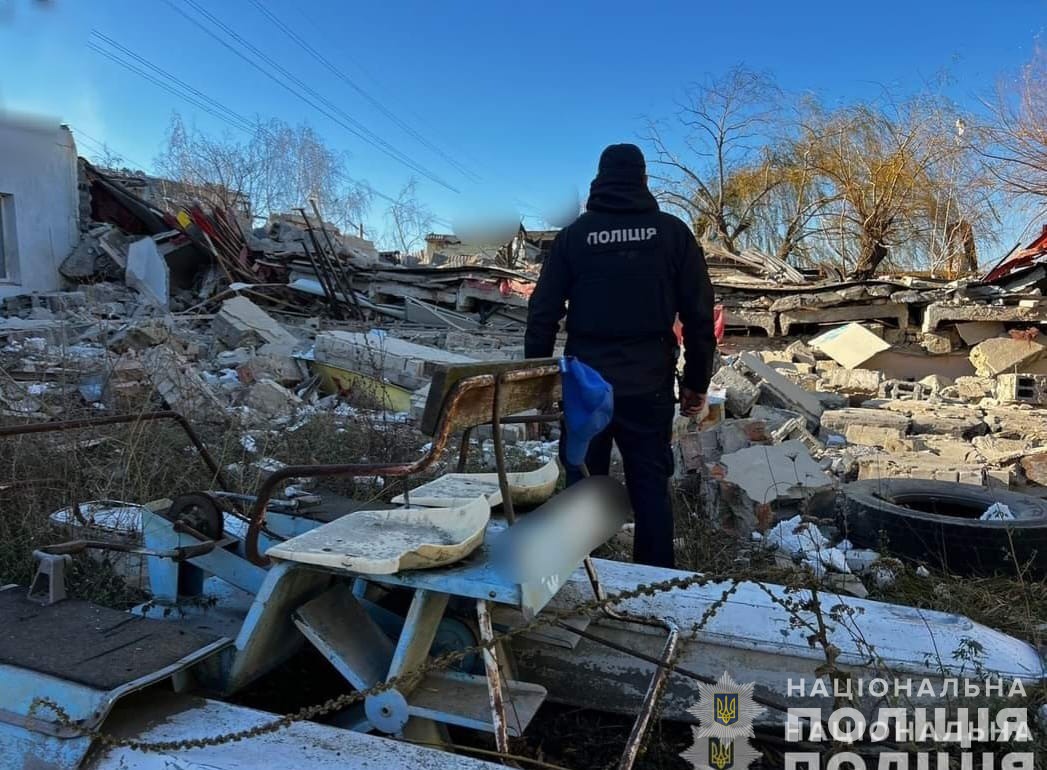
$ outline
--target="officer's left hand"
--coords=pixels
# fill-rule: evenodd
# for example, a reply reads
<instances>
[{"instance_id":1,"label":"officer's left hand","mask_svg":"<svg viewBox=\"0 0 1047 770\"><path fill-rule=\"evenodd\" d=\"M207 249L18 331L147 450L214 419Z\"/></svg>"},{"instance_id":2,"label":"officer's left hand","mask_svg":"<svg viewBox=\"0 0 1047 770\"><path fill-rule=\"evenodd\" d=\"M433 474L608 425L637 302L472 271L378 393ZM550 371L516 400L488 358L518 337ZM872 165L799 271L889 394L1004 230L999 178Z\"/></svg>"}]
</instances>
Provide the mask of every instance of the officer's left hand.
<instances>
[{"instance_id":1,"label":"officer's left hand","mask_svg":"<svg viewBox=\"0 0 1047 770\"><path fill-rule=\"evenodd\" d=\"M680 390L680 415L687 417L695 417L702 413L707 397L705 393L699 393L685 387Z\"/></svg>"}]
</instances>

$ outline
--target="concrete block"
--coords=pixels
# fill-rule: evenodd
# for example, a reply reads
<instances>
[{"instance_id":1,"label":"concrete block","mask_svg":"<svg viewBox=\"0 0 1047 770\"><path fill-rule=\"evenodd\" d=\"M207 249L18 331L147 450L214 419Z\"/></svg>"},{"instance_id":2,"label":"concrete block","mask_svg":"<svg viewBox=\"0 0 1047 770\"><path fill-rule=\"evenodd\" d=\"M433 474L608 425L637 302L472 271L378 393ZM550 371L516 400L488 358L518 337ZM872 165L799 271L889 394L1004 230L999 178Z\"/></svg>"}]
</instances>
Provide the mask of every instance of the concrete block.
<instances>
[{"instance_id":1,"label":"concrete block","mask_svg":"<svg viewBox=\"0 0 1047 770\"><path fill-rule=\"evenodd\" d=\"M297 345L298 339L257 305L245 297L237 296L223 302L221 309L214 319L212 328L217 339L231 349L243 346L254 347L266 343L271 343L292 346Z\"/></svg>"},{"instance_id":2,"label":"concrete block","mask_svg":"<svg viewBox=\"0 0 1047 770\"><path fill-rule=\"evenodd\" d=\"M827 373L825 380L829 388L841 392L851 394L876 394L883 379L882 372L858 368L852 369L838 368Z\"/></svg>"},{"instance_id":3,"label":"concrete block","mask_svg":"<svg viewBox=\"0 0 1047 770\"><path fill-rule=\"evenodd\" d=\"M1013 403L1026 403L1036 405L1047 405L1047 375L1041 374L1001 374L996 378L995 389L995 397L998 401Z\"/></svg>"},{"instance_id":4,"label":"concrete block","mask_svg":"<svg viewBox=\"0 0 1047 770\"><path fill-rule=\"evenodd\" d=\"M797 340L789 345L784 352L789 355L792 361L813 366L818 362L815 349L803 341Z\"/></svg>"},{"instance_id":5,"label":"concrete block","mask_svg":"<svg viewBox=\"0 0 1047 770\"><path fill-rule=\"evenodd\" d=\"M947 354L951 352L958 347L955 345L951 334L944 332L925 332L920 335L920 346L929 353L936 355Z\"/></svg>"},{"instance_id":6,"label":"concrete block","mask_svg":"<svg viewBox=\"0 0 1047 770\"><path fill-rule=\"evenodd\" d=\"M271 379L261 379L249 388L245 402L248 407L266 417L275 417L289 416L298 407L302 405L301 399L291 391Z\"/></svg>"},{"instance_id":7,"label":"concrete block","mask_svg":"<svg viewBox=\"0 0 1047 770\"><path fill-rule=\"evenodd\" d=\"M970 360L979 376L994 376L1005 373L1023 371L1023 366L1043 359L1047 353L1047 347L1033 340L1018 340L1010 338L992 338L984 341L975 346L970 353Z\"/></svg>"},{"instance_id":8,"label":"concrete block","mask_svg":"<svg viewBox=\"0 0 1047 770\"><path fill-rule=\"evenodd\" d=\"M768 431L772 432L776 431L787 423L796 418L803 418L799 412L775 408L761 404L756 404L750 413L752 419L764 422L767 426Z\"/></svg>"},{"instance_id":9,"label":"concrete block","mask_svg":"<svg viewBox=\"0 0 1047 770\"><path fill-rule=\"evenodd\" d=\"M987 468L985 472L987 486L1005 489L1010 489L1015 481L1015 470L1011 467L1006 467L1002 468Z\"/></svg>"},{"instance_id":10,"label":"concrete block","mask_svg":"<svg viewBox=\"0 0 1047 770\"><path fill-rule=\"evenodd\" d=\"M794 384L751 353L743 353L738 360L738 366L760 380L762 397L768 396L777 403L773 405L800 412L808 422L808 426L812 431L817 429L823 408L817 397Z\"/></svg>"},{"instance_id":11,"label":"concrete block","mask_svg":"<svg viewBox=\"0 0 1047 770\"><path fill-rule=\"evenodd\" d=\"M726 400L725 404L727 412L736 417L742 417L747 416L759 397L759 387L748 380L743 374L733 367L723 367L712 376L711 384L726 389Z\"/></svg>"}]
</instances>

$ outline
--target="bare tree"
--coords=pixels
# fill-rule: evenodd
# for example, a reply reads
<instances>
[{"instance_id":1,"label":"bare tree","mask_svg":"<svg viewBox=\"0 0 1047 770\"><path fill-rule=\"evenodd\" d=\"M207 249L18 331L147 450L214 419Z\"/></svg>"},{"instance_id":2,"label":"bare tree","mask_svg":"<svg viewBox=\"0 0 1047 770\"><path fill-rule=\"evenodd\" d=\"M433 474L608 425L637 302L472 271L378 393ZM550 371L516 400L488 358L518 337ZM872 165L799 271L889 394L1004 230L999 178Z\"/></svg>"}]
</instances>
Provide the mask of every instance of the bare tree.
<instances>
[{"instance_id":1,"label":"bare tree","mask_svg":"<svg viewBox=\"0 0 1047 770\"><path fill-rule=\"evenodd\" d=\"M1011 197L1043 204L1047 202L1047 48L1037 43L1031 59L1013 80L1000 83L995 100L987 104L993 119L983 130L984 144L980 148L988 170Z\"/></svg>"},{"instance_id":2,"label":"bare tree","mask_svg":"<svg viewBox=\"0 0 1047 770\"><path fill-rule=\"evenodd\" d=\"M780 91L768 76L737 66L724 76L692 87L672 124L650 121L646 138L656 152L651 164L659 170L651 174L661 200L684 213L694 225L697 235L719 241L731 252L738 252L738 238L752 226L755 211L782 181L774 168L771 152Z\"/></svg>"},{"instance_id":3,"label":"bare tree","mask_svg":"<svg viewBox=\"0 0 1047 770\"><path fill-rule=\"evenodd\" d=\"M176 112L169 127L167 145L157 161L158 169L182 187L175 193L226 208L244 208L248 200L262 219L270 213L292 210L312 199L317 200L325 219L345 228L359 219L369 200L368 188L348 178L343 157L325 144L312 128L306 125L294 127L275 119L257 125L249 140L242 142L227 134L212 136L187 126Z\"/></svg>"},{"instance_id":4,"label":"bare tree","mask_svg":"<svg viewBox=\"0 0 1047 770\"><path fill-rule=\"evenodd\" d=\"M954 241L965 215L960 187L949 183L948 171L956 172L965 146L941 125L942 112L926 100L915 99L902 104L862 104L814 114L805 124L801 142L810 149L813 168L831 185L837 203L825 212L840 256L851 267L854 278L870 278L889 255L917 254L928 249L928 236L937 221Z\"/></svg>"},{"instance_id":5,"label":"bare tree","mask_svg":"<svg viewBox=\"0 0 1047 770\"><path fill-rule=\"evenodd\" d=\"M417 180L412 177L401 189L386 211L386 233L384 240L405 254L412 254L424 244L426 234L430 232L434 224L435 215L419 201L417 194Z\"/></svg>"}]
</instances>

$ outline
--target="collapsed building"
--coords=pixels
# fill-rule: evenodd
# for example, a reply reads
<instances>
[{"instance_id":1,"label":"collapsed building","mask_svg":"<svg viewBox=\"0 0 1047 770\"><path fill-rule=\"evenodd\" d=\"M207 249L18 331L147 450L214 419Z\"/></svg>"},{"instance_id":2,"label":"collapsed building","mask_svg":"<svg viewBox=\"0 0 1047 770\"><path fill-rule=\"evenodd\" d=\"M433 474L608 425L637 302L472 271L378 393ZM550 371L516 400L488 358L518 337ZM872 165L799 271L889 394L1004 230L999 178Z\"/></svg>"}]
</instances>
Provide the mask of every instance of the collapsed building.
<instances>
[{"instance_id":1,"label":"collapsed building","mask_svg":"<svg viewBox=\"0 0 1047 770\"><path fill-rule=\"evenodd\" d=\"M253 478L287 480L263 534L283 540L269 552L283 566L266 574L257 551L261 529L222 513L207 551L156 550L206 532L206 515L181 531L161 512L172 500L118 506L138 516L116 534L154 547L146 580L156 590L133 628L117 610L88 609L118 632L117 649L98 624L80 623L90 634L59 634L62 653L84 644L104 645L112 661L140 628L180 644L155 648L173 655L179 674L220 648L227 650L216 689L233 691L278 661L285 642L310 640L363 693L398 670L386 634L361 608L376 595L316 577L334 571L355 580L339 552L346 531L310 543L305 514L321 495L266 452L267 441L322 415L344 431L416 425L422 458L436 455L436 423L448 395L447 368L488 377L481 405L499 411L494 376L523 358L522 336L540 250L512 270L483 259L437 265L396 263L363 239L303 210L271 216L261 228L251 228L235 207L189 201L169 210L152 183L140 184L80 162L78 233L66 254L51 250L49 284L27 283L4 299L0 350L7 379L0 387L0 411L15 430L94 415L142 415L166 408L198 422L213 421L245 451L245 460L219 469L232 482L228 500L243 498ZM956 676L925 656L927 646L947 642L946 654L976 636L988 670L1042 682L1042 659L1032 646L961 617L862 600L868 585L891 579L892 562L860 522L889 503L948 494L962 498L964 517L999 532L1030 510L1042 518L1047 505L1028 502L1047 490L1047 345L1040 342L1046 235L979 278L950 282L900 276L860 282L800 269L754 251L710 258L723 335L706 418L674 424L678 483L699 489L701 504L689 514L747 541L768 545L788 568L804 567L846 598L864 638L838 632L831 643L857 672L869 670L869 639L890 663L927 676ZM686 590L632 599L625 611L666 618L682 610L696 621L689 645L670 627L666 643L650 626L624 631L621 617L568 616L569 624L517 635L524 680L502 683L514 697L512 730L520 734L544 698L634 714L665 668L625 666L590 637L641 650L647 667L682 643L684 664L707 675L724 660L741 661L763 691L783 695L794 670L820 677L824 664L786 610L788 589L747 583L703 586L693 574ZM459 472L474 445L485 473L450 473L389 500L401 517L467 487L487 502L458 508L477 544L476 513L506 493L503 444L541 467L513 475L519 493L556 488L556 424L535 431L520 421L497 422L476 410L464 425ZM382 732L395 733L411 717L494 731L502 752L509 740L496 663L486 675L437 672L399 703L373 691L369 717ZM491 625L483 607L496 596L499 627L513 627L546 603L563 612L599 593L599 581L575 569L561 592L530 585L533 605L506 599L487 571L480 596L453 575L423 574L418 583L480 602L477 623ZM139 714L133 702L116 712L131 737L166 739L171 713L183 714L186 735L196 739L235 706L215 700L186 705L176 697ZM363 753L391 766L392 748L325 724L294 735L336 763ZM653 568L597 560L610 590L629 590L667 575ZM74 528L106 522L113 504L101 501L53 513L54 521ZM0 592L0 601L34 619L63 613L58 581L46 586L46 607L26 612L21 592ZM235 618L233 632L198 640L190 617L216 609ZM687 720L696 684L674 680L662 716ZM434 627L444 608L422 589L411 598L410 620ZM996 568L997 541L986 538L984 547L941 566ZM227 593L204 595L204 576L246 591L251 612L239 617ZM391 567L374 558L366 583L403 588ZM265 601L269 578L294 594L294 606ZM456 758L410 756L404 765L467 766ZM62 553L40 553L41 568L62 572ZM26 733L53 724L32 705ZM505 417L539 417L536 392L523 410ZM175 670L136 660L136 673ZM87 751L89 738L77 735L69 756ZM197 601L178 605L186 585L195 586ZM407 656L425 661L430 640ZM307 523L321 530L349 517ZM897 635L901 621L916 630Z\"/></svg>"}]
</instances>

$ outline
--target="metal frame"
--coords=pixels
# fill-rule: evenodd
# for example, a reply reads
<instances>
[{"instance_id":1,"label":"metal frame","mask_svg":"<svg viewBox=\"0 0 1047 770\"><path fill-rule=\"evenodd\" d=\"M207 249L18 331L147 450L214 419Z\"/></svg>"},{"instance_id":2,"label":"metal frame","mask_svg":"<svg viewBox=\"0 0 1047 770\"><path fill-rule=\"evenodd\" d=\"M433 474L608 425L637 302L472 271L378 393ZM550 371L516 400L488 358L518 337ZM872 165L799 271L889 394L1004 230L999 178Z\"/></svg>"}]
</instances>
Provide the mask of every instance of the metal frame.
<instances>
[{"instance_id":1,"label":"metal frame","mask_svg":"<svg viewBox=\"0 0 1047 770\"><path fill-rule=\"evenodd\" d=\"M445 398L439 421L428 452L417 460L405 463L340 464L320 465L291 465L278 469L267 478L259 490L256 502L250 514L249 528L245 541L245 551L248 559L256 565L266 566L270 560L259 551L258 543L264 522L268 503L278 485L290 478L378 476L395 478L409 476L423 471L432 465L443 453L451 437L456 414L465 395L471 391L484 388L495 388L495 405L491 422L504 423L498 409L503 405L499 396L502 384L546 377L560 372L558 367L549 365L505 372L498 376L487 374L468 377L458 381ZM511 497L503 494L503 507L512 507ZM504 478L504 454L501 454L499 474ZM496 461L500 454L496 446Z\"/></svg>"},{"instance_id":2,"label":"metal frame","mask_svg":"<svg viewBox=\"0 0 1047 770\"><path fill-rule=\"evenodd\" d=\"M220 467L197 433L183 415L175 411L165 410L138 414L115 415L56 422L38 423L0 427L0 438L12 436L52 432L63 432L82 428L163 420L173 420L180 426L190 440L222 490L229 491L230 487Z\"/></svg>"}]
</instances>

